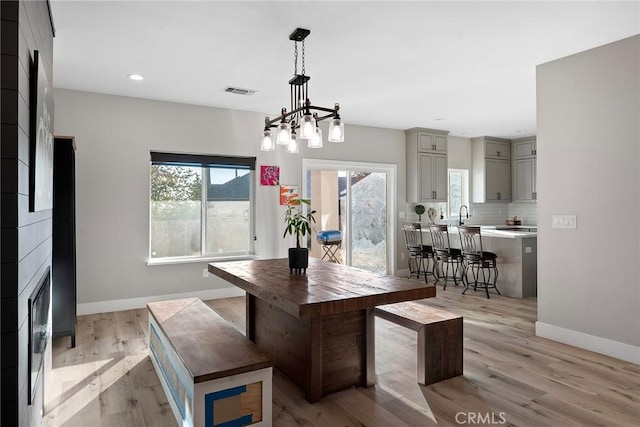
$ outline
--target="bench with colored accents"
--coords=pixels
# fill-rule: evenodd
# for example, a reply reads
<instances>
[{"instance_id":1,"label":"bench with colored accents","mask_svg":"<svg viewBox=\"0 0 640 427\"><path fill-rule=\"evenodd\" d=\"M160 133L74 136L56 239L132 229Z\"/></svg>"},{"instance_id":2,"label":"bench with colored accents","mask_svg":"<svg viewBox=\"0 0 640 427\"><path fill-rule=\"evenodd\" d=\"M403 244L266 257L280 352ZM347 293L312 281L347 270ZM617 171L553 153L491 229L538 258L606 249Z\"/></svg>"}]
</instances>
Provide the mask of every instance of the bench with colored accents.
<instances>
[{"instance_id":1,"label":"bench with colored accents","mask_svg":"<svg viewBox=\"0 0 640 427\"><path fill-rule=\"evenodd\" d=\"M418 335L417 344L417 379L420 384L428 385L463 374L463 318L439 309L415 302L410 301L379 306L375 310L375 316L416 331Z\"/></svg>"},{"instance_id":2,"label":"bench with colored accents","mask_svg":"<svg viewBox=\"0 0 640 427\"><path fill-rule=\"evenodd\" d=\"M174 414L180 426L216 426L221 425L238 426L243 425L270 426L272 421L272 376L273 362L253 343L197 298L184 299L149 303L149 335L150 357Z\"/></svg>"}]
</instances>

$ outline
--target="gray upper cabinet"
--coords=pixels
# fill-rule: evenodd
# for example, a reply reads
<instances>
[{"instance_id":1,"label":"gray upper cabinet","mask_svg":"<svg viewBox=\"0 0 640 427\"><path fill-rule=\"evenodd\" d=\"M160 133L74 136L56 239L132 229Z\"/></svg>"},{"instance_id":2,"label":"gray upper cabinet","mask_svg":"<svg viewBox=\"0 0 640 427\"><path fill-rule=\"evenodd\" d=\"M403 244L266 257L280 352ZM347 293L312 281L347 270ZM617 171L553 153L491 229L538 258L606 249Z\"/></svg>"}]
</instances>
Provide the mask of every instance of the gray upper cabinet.
<instances>
[{"instance_id":1,"label":"gray upper cabinet","mask_svg":"<svg viewBox=\"0 0 640 427\"><path fill-rule=\"evenodd\" d=\"M537 200L536 183L536 158L528 158L526 159L517 159L513 161L513 200L519 202L533 202Z\"/></svg>"},{"instance_id":2,"label":"gray upper cabinet","mask_svg":"<svg viewBox=\"0 0 640 427\"><path fill-rule=\"evenodd\" d=\"M497 202L510 201L511 193L511 165L509 160L491 159L487 158L485 161L486 183L486 193L485 191L486 202Z\"/></svg>"},{"instance_id":3,"label":"gray upper cabinet","mask_svg":"<svg viewBox=\"0 0 640 427\"><path fill-rule=\"evenodd\" d=\"M512 144L513 158L514 160L518 159L522 159L536 157L537 154L536 149L536 137L532 138L526 138L514 140Z\"/></svg>"},{"instance_id":4,"label":"gray upper cabinet","mask_svg":"<svg viewBox=\"0 0 640 427\"><path fill-rule=\"evenodd\" d=\"M537 193L536 184L537 174L536 170L537 164L537 157L536 138L531 137L514 140L512 145L513 155L513 161L512 165L513 175L512 179L513 185L513 200L517 202L535 202L537 199Z\"/></svg>"},{"instance_id":5,"label":"gray upper cabinet","mask_svg":"<svg viewBox=\"0 0 640 427\"><path fill-rule=\"evenodd\" d=\"M405 131L406 135L406 158L407 180L407 202L447 202L447 175L448 170L447 157L447 131L423 128L413 128Z\"/></svg>"},{"instance_id":6,"label":"gray upper cabinet","mask_svg":"<svg viewBox=\"0 0 640 427\"><path fill-rule=\"evenodd\" d=\"M485 139L486 148L485 155L486 158L505 159L511 159L511 143L507 141L499 141L486 138Z\"/></svg>"},{"instance_id":7,"label":"gray upper cabinet","mask_svg":"<svg viewBox=\"0 0 640 427\"><path fill-rule=\"evenodd\" d=\"M511 202L511 140L489 137L472 138L472 203L499 202Z\"/></svg>"},{"instance_id":8,"label":"gray upper cabinet","mask_svg":"<svg viewBox=\"0 0 640 427\"><path fill-rule=\"evenodd\" d=\"M420 196L420 201L427 201L434 202L447 200L447 156L433 153L418 153L418 160L419 165L418 172L418 177Z\"/></svg>"},{"instance_id":9,"label":"gray upper cabinet","mask_svg":"<svg viewBox=\"0 0 640 427\"><path fill-rule=\"evenodd\" d=\"M418 151L423 152L432 152L444 154L447 154L447 136L439 134L423 132L417 132L418 147Z\"/></svg>"}]
</instances>

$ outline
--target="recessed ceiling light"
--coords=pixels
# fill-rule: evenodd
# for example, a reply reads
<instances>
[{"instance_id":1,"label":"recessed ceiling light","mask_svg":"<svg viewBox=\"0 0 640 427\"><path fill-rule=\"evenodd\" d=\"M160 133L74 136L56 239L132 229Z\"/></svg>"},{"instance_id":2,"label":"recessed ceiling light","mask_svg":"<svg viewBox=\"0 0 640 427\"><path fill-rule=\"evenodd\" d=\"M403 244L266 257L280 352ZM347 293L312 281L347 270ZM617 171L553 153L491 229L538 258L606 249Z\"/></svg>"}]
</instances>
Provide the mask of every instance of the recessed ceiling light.
<instances>
[{"instance_id":1,"label":"recessed ceiling light","mask_svg":"<svg viewBox=\"0 0 640 427\"><path fill-rule=\"evenodd\" d=\"M517 130L516 133L525 133L529 131L526 129L520 129L522 130Z\"/></svg>"},{"instance_id":2,"label":"recessed ceiling light","mask_svg":"<svg viewBox=\"0 0 640 427\"><path fill-rule=\"evenodd\" d=\"M437 121L444 121L448 119L445 117L439 117L434 119Z\"/></svg>"},{"instance_id":3,"label":"recessed ceiling light","mask_svg":"<svg viewBox=\"0 0 640 427\"><path fill-rule=\"evenodd\" d=\"M132 80L139 81L144 80L144 77L142 75L136 74L128 74L128 78Z\"/></svg>"}]
</instances>

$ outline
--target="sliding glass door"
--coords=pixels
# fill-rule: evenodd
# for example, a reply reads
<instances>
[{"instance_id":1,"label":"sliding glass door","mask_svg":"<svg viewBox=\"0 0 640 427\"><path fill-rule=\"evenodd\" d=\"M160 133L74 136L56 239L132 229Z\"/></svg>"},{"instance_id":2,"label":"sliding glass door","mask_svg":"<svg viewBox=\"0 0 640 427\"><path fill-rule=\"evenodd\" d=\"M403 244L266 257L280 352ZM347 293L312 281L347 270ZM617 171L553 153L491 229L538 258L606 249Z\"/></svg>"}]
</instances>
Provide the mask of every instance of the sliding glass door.
<instances>
[{"instance_id":1,"label":"sliding glass door","mask_svg":"<svg viewBox=\"0 0 640 427\"><path fill-rule=\"evenodd\" d=\"M386 273L388 269L387 262L387 208L386 173L372 172L361 170L348 170L349 183L344 199L345 203L349 204L348 215L346 219L348 235L347 244L347 257L350 261L349 265L381 273Z\"/></svg>"},{"instance_id":2,"label":"sliding glass door","mask_svg":"<svg viewBox=\"0 0 640 427\"><path fill-rule=\"evenodd\" d=\"M391 237L390 215L392 204L392 184L395 180L395 166L346 162L312 160L304 159L303 165L305 181L304 186L304 198L311 198L312 208L318 211L316 231L339 230L343 233L342 248L334 253L340 263L376 272L385 273L392 271L390 249L393 245L389 244ZM311 243L311 256L322 258L325 254L325 249L315 239L315 233Z\"/></svg>"}]
</instances>

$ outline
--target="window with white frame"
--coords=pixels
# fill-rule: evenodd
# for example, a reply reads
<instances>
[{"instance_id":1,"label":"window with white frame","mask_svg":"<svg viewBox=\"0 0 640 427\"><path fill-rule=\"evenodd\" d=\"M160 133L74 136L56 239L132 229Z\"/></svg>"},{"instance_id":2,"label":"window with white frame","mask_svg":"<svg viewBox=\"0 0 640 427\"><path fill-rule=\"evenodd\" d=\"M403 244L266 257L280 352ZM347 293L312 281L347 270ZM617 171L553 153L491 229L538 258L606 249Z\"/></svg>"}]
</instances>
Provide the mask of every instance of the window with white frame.
<instances>
[{"instance_id":1,"label":"window with white frame","mask_svg":"<svg viewBox=\"0 0 640 427\"><path fill-rule=\"evenodd\" d=\"M240 157L182 154L158 152L151 152L150 181L150 239L149 260L161 260L220 257L252 254L254 250L254 187L255 157Z\"/></svg>"},{"instance_id":2,"label":"window with white frame","mask_svg":"<svg viewBox=\"0 0 640 427\"><path fill-rule=\"evenodd\" d=\"M464 169L448 169L448 218L453 219L459 219L460 206L469 204L468 199L469 189L468 170Z\"/></svg>"}]
</instances>

